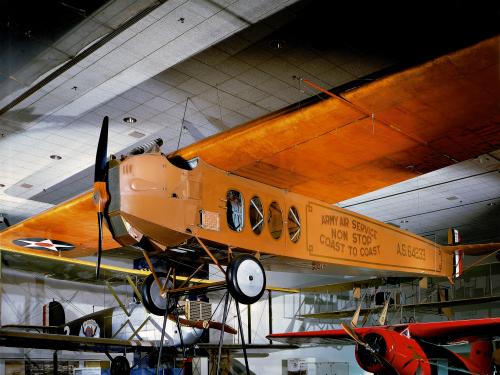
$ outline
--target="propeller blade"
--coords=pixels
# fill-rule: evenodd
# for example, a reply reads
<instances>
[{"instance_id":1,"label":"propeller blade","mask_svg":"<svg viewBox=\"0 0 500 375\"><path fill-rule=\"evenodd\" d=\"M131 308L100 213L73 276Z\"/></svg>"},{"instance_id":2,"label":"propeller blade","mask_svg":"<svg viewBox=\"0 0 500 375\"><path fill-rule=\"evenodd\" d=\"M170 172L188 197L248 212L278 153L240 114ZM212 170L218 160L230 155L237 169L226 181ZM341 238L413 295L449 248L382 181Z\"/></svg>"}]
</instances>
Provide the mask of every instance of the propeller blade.
<instances>
[{"instance_id":1,"label":"propeller blade","mask_svg":"<svg viewBox=\"0 0 500 375\"><path fill-rule=\"evenodd\" d=\"M357 335L353 329L346 324L345 323L341 323L341 325L344 330L347 334L347 335L351 337L355 342L364 347L368 347L367 343L361 340L361 338Z\"/></svg>"},{"instance_id":2,"label":"propeller blade","mask_svg":"<svg viewBox=\"0 0 500 375\"><path fill-rule=\"evenodd\" d=\"M106 184L107 162L107 149L108 135L109 119L106 115L103 120L100 134L96 154L94 180L94 194L93 198L97 209L98 227L99 236L98 237L97 266L96 264L96 279L100 278L99 277L103 243L103 222L105 206L109 200Z\"/></svg>"},{"instance_id":3,"label":"propeller blade","mask_svg":"<svg viewBox=\"0 0 500 375\"><path fill-rule=\"evenodd\" d=\"M108 127L109 119L107 115L103 119L96 155L95 165L94 182L104 182L106 173L107 152L108 134Z\"/></svg>"},{"instance_id":4,"label":"propeller blade","mask_svg":"<svg viewBox=\"0 0 500 375\"><path fill-rule=\"evenodd\" d=\"M344 323L340 323L345 332L358 344L362 346L367 350L373 354L378 361L379 361L389 369L393 369L396 373L398 375L399 375L399 373L392 365L389 361L385 359L383 355L381 355L373 348L366 342L361 339L351 327Z\"/></svg>"},{"instance_id":5,"label":"propeller blade","mask_svg":"<svg viewBox=\"0 0 500 375\"><path fill-rule=\"evenodd\" d=\"M102 253L103 234L102 227L103 217L103 213L98 211L97 215L98 219L98 235L99 233L98 240L98 249L97 256L96 275L96 279L99 279L100 268Z\"/></svg>"},{"instance_id":6,"label":"propeller blade","mask_svg":"<svg viewBox=\"0 0 500 375\"><path fill-rule=\"evenodd\" d=\"M215 329L222 331L223 330L228 333L233 334L237 334L237 330L227 324L225 325L219 322L208 320L190 320L179 317L179 321L181 325L193 328L204 329L210 328ZM169 320L176 321L174 314L169 314Z\"/></svg>"},{"instance_id":7,"label":"propeller blade","mask_svg":"<svg viewBox=\"0 0 500 375\"><path fill-rule=\"evenodd\" d=\"M223 324L219 322L212 321L208 321L208 324L209 328L220 330L224 329L225 332L232 334L237 334L237 330L227 324L223 326Z\"/></svg>"}]
</instances>

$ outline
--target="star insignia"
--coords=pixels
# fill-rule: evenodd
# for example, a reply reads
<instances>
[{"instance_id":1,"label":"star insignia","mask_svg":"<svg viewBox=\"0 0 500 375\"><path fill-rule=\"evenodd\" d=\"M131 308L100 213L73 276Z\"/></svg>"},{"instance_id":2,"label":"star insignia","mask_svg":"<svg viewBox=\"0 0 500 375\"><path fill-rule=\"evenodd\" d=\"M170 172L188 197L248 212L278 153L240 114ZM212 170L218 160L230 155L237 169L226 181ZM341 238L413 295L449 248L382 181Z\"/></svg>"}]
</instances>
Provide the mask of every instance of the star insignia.
<instances>
[{"instance_id":1,"label":"star insignia","mask_svg":"<svg viewBox=\"0 0 500 375\"><path fill-rule=\"evenodd\" d=\"M75 246L71 244L60 241L48 239L40 238L26 238L22 239L18 239L13 241L15 245L21 246L26 248L30 248L38 250L45 250L58 252L59 251L65 251L73 249Z\"/></svg>"}]
</instances>

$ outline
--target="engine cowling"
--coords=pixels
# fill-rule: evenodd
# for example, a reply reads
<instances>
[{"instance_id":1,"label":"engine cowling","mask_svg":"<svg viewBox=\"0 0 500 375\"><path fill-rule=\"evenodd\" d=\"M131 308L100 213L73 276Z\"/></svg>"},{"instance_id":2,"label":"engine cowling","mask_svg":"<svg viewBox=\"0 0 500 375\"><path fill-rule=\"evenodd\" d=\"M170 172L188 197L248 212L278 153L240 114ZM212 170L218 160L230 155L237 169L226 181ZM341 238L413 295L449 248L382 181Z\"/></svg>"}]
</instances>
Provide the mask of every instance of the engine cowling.
<instances>
[{"instance_id":1,"label":"engine cowling","mask_svg":"<svg viewBox=\"0 0 500 375\"><path fill-rule=\"evenodd\" d=\"M391 370L400 375L412 375L419 371L419 374L431 375L431 369L424 351L416 341L408 337L402 333L381 328L373 328L361 336L362 341L366 343L367 347L357 344L355 353L358 364L366 371L374 373L386 373Z\"/></svg>"}]
</instances>

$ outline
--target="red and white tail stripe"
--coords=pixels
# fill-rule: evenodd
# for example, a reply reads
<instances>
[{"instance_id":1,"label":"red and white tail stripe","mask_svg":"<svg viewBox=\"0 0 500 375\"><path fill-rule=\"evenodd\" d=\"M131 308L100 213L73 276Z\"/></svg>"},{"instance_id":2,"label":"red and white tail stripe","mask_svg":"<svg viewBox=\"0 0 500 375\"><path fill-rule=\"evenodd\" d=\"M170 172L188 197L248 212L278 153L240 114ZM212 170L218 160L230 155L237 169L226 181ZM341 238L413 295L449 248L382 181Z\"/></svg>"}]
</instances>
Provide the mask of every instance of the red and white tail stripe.
<instances>
[{"instance_id":1,"label":"red and white tail stripe","mask_svg":"<svg viewBox=\"0 0 500 375\"><path fill-rule=\"evenodd\" d=\"M464 254L463 250L456 250L454 254L454 277L457 278L461 277L461 276L463 272L463 260Z\"/></svg>"}]
</instances>

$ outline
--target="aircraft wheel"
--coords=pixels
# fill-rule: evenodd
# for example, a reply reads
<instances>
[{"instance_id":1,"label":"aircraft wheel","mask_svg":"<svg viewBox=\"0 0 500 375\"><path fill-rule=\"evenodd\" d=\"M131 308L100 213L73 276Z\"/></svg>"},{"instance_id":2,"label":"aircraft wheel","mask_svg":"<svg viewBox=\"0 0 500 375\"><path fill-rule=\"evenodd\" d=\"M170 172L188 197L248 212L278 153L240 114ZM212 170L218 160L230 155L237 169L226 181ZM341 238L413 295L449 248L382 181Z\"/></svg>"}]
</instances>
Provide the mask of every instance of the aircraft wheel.
<instances>
[{"instance_id":1,"label":"aircraft wheel","mask_svg":"<svg viewBox=\"0 0 500 375\"><path fill-rule=\"evenodd\" d=\"M263 294L266 286L266 279L265 272L259 260L252 256L244 254L234 258L229 264L226 271L226 279L228 291L237 302L244 304L252 304L258 301Z\"/></svg>"},{"instance_id":2,"label":"aircraft wheel","mask_svg":"<svg viewBox=\"0 0 500 375\"><path fill-rule=\"evenodd\" d=\"M110 375L129 375L130 373L130 365L126 357L124 356L118 356L114 357L111 363L110 371Z\"/></svg>"},{"instance_id":3,"label":"aircraft wheel","mask_svg":"<svg viewBox=\"0 0 500 375\"><path fill-rule=\"evenodd\" d=\"M156 315L163 316L165 312L167 306L167 302L165 298L161 296L160 289L155 281L153 274L149 274L145 279L141 290L141 294L145 308L151 313ZM177 303L176 297L169 297L168 308L169 313L173 311L176 307ZM157 272L156 274L159 280L161 285L164 285L167 274L163 272ZM171 288L173 285L170 279L166 287Z\"/></svg>"}]
</instances>

